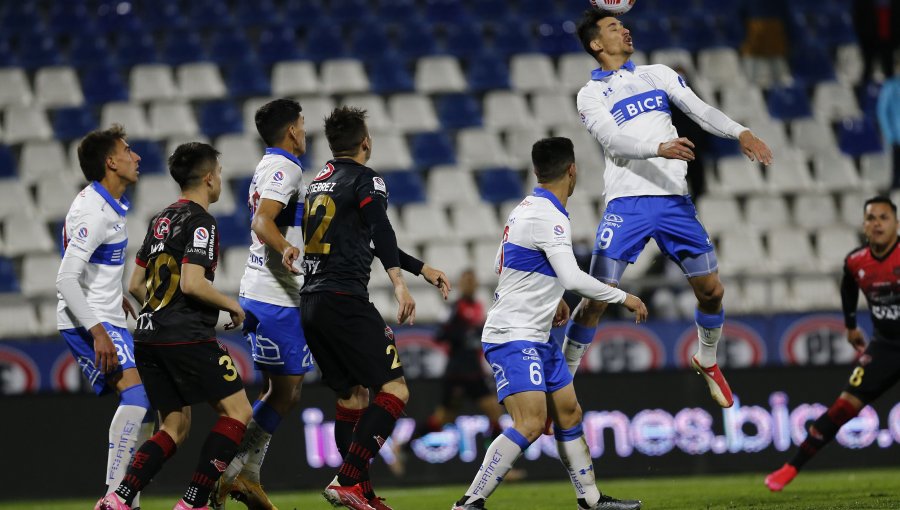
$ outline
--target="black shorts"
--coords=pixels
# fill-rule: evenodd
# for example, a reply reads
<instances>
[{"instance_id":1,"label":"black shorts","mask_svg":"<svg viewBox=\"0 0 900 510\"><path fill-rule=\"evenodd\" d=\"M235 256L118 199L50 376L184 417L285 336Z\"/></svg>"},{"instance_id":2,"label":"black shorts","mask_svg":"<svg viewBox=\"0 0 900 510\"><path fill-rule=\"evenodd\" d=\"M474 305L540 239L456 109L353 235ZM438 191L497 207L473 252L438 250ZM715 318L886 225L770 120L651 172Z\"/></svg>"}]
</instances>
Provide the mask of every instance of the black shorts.
<instances>
[{"instance_id":1,"label":"black shorts","mask_svg":"<svg viewBox=\"0 0 900 510\"><path fill-rule=\"evenodd\" d=\"M358 384L373 389L404 375L392 330L388 327L373 304L361 297L330 292L304 294L301 300L301 319L308 346L322 373L324 382L340 395Z\"/></svg>"},{"instance_id":2,"label":"black shorts","mask_svg":"<svg viewBox=\"0 0 900 510\"><path fill-rule=\"evenodd\" d=\"M474 401L478 400L493 393L489 388L484 378L479 376L464 378L454 378L445 376L442 389L442 405L445 407L456 407L464 397Z\"/></svg>"},{"instance_id":3,"label":"black shorts","mask_svg":"<svg viewBox=\"0 0 900 510\"><path fill-rule=\"evenodd\" d=\"M153 344L141 342L135 342L135 352L136 364L150 401L154 408L163 412L173 411L200 402L216 402L244 389L242 381L233 360L224 346L218 340L194 343L176 344Z\"/></svg>"},{"instance_id":4,"label":"black shorts","mask_svg":"<svg viewBox=\"0 0 900 510\"><path fill-rule=\"evenodd\" d=\"M868 404L876 399L900 379L900 343L894 342L874 340L867 347L864 354L860 356L844 390L858 398L864 403Z\"/></svg>"}]
</instances>

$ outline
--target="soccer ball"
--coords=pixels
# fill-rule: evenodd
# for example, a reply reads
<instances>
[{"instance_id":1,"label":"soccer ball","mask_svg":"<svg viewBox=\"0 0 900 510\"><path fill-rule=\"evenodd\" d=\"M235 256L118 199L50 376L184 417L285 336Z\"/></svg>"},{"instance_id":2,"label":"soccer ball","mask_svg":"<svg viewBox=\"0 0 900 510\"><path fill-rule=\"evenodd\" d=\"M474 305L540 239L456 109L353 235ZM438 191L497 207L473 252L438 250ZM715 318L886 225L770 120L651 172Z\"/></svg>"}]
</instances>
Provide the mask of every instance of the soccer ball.
<instances>
[{"instance_id":1,"label":"soccer ball","mask_svg":"<svg viewBox=\"0 0 900 510\"><path fill-rule=\"evenodd\" d=\"M635 0L590 0L592 7L613 13L619 15L626 13L634 7Z\"/></svg>"}]
</instances>

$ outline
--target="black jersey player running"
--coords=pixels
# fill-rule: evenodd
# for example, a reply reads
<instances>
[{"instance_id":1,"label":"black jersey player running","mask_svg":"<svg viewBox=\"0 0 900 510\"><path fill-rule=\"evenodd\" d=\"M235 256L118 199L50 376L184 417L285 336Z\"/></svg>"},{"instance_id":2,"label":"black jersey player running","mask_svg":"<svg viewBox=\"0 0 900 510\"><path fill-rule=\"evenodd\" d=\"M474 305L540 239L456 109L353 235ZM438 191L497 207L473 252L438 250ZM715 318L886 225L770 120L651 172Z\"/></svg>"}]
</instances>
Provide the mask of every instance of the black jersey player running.
<instances>
[{"instance_id":1,"label":"black jersey player running","mask_svg":"<svg viewBox=\"0 0 900 510\"><path fill-rule=\"evenodd\" d=\"M843 313L849 341L860 354L844 390L833 404L810 426L808 435L792 459L765 478L765 484L771 491L780 491L797 476L798 470L822 448L833 439L844 424L856 416L863 407L879 397L900 379L900 284L897 279L900 268L900 250L897 250L898 230L897 206L887 197L877 196L865 201L863 229L868 243L851 251L845 260L841 291ZM867 347L863 334L857 326L856 315L859 290L865 295L874 326L874 337Z\"/></svg>"},{"instance_id":2,"label":"black jersey player running","mask_svg":"<svg viewBox=\"0 0 900 510\"><path fill-rule=\"evenodd\" d=\"M359 510L382 510L388 508L372 491L368 470L370 462L393 431L395 422L405 407L409 394L392 332L368 298L367 287L374 255L378 257L391 279L399 308L397 318L399 323L414 322L415 304L402 275L401 269L423 277L439 288L446 300L450 285L445 274L398 250L395 234L386 213L388 189L381 177L365 164L370 159L373 143L365 122L366 110L344 107L335 110L325 119L325 134L334 157L316 176L307 189L303 230L305 241L304 267L305 282L301 292L301 320L309 347L322 373L325 382L338 396L334 438L344 461L336 476L323 493L331 503ZM369 387L375 396L369 405Z\"/></svg>"},{"instance_id":3,"label":"black jersey player running","mask_svg":"<svg viewBox=\"0 0 900 510\"><path fill-rule=\"evenodd\" d=\"M160 430L135 453L122 482L115 491L104 498L94 507L104 510L128 510L135 494L148 484L187 436L191 421L191 404L210 401L220 417L206 439L189 487L174 509L205 508L210 491L236 453L252 411L234 362L214 335L220 309L230 313L231 321L225 329L238 328L244 319L244 312L236 301L215 289L212 284L218 259L218 235L216 222L206 209L219 199L222 183L218 152L208 144L188 143L179 146L168 160L171 175L181 187L181 198L153 217L136 259L136 267L129 284L129 292L143 304L134 336L136 364L151 402L160 414Z\"/></svg>"}]
</instances>

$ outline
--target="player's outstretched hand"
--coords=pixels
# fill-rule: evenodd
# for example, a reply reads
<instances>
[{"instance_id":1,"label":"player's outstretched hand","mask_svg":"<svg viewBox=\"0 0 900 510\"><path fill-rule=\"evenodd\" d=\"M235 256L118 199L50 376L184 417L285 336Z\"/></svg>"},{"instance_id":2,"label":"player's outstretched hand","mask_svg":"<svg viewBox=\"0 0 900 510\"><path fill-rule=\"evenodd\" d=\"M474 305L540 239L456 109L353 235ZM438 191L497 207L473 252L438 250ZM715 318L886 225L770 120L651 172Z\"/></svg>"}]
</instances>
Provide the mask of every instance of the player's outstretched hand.
<instances>
[{"instance_id":1,"label":"player's outstretched hand","mask_svg":"<svg viewBox=\"0 0 900 510\"><path fill-rule=\"evenodd\" d=\"M431 284L437 287L440 291L444 300L447 300L451 287L449 280L444 272L425 264L421 271L422 276Z\"/></svg>"},{"instance_id":2,"label":"player's outstretched hand","mask_svg":"<svg viewBox=\"0 0 900 510\"><path fill-rule=\"evenodd\" d=\"M282 264L291 272L295 274L300 274L301 271L294 266L294 262L299 259L300 255L300 251L297 247L293 246L289 246L283 250Z\"/></svg>"},{"instance_id":3,"label":"player's outstretched hand","mask_svg":"<svg viewBox=\"0 0 900 510\"><path fill-rule=\"evenodd\" d=\"M124 312L126 316L131 315L136 321L137 315L136 311L131 303L127 297L123 296L123 300L122 307Z\"/></svg>"},{"instance_id":4,"label":"player's outstretched hand","mask_svg":"<svg viewBox=\"0 0 900 510\"><path fill-rule=\"evenodd\" d=\"M663 158L680 160L685 161L693 161L695 157L693 150L695 144L685 137L680 137L660 144L658 150L658 156Z\"/></svg>"},{"instance_id":5,"label":"player's outstretched hand","mask_svg":"<svg viewBox=\"0 0 900 510\"><path fill-rule=\"evenodd\" d=\"M866 344L864 336L862 332L859 328L856 328L848 330L847 339L848 341L859 354L864 352L866 348Z\"/></svg>"},{"instance_id":6,"label":"player's outstretched hand","mask_svg":"<svg viewBox=\"0 0 900 510\"><path fill-rule=\"evenodd\" d=\"M108 333L102 324L96 324L90 331L94 339L95 361L95 367L103 373L107 373L111 372L117 368L119 363L116 349Z\"/></svg>"},{"instance_id":7,"label":"player's outstretched hand","mask_svg":"<svg viewBox=\"0 0 900 510\"><path fill-rule=\"evenodd\" d=\"M628 294L623 304L626 308L635 314L635 323L641 323L646 321L648 316L648 311L645 305L640 298L631 294Z\"/></svg>"},{"instance_id":8,"label":"player's outstretched hand","mask_svg":"<svg viewBox=\"0 0 900 510\"><path fill-rule=\"evenodd\" d=\"M767 166L773 162L773 155L771 150L763 140L757 137L749 130L744 130L739 137L739 141L742 152L752 161L762 163Z\"/></svg>"},{"instance_id":9,"label":"player's outstretched hand","mask_svg":"<svg viewBox=\"0 0 900 510\"><path fill-rule=\"evenodd\" d=\"M240 327L245 319L245 313L243 309L239 305L228 311L231 319L231 322L225 325L224 328L226 330L231 330Z\"/></svg>"},{"instance_id":10,"label":"player's outstretched hand","mask_svg":"<svg viewBox=\"0 0 900 510\"><path fill-rule=\"evenodd\" d=\"M554 316L553 322L553 326L556 327L566 324L569 319L570 315L570 309L567 303L562 299L561 299L557 307L556 312Z\"/></svg>"},{"instance_id":11,"label":"player's outstretched hand","mask_svg":"<svg viewBox=\"0 0 900 510\"><path fill-rule=\"evenodd\" d=\"M408 321L409 325L413 325L415 318L415 302L410 293L406 285L395 285L394 290L396 299L398 303L398 311L397 318L398 324L402 325Z\"/></svg>"}]
</instances>

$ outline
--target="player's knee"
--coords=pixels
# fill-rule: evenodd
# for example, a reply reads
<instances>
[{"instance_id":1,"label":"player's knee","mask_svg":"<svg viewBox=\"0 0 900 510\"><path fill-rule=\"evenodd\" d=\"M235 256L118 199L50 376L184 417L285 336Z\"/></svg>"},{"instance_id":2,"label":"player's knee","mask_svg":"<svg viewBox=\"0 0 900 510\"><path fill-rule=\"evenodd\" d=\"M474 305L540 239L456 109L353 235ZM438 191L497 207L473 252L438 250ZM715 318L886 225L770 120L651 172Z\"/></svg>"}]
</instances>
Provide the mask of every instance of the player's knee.
<instances>
[{"instance_id":1,"label":"player's knee","mask_svg":"<svg viewBox=\"0 0 900 510\"><path fill-rule=\"evenodd\" d=\"M381 389L382 392L390 394L400 400L405 404L408 403L410 395L408 387L404 379L400 378L389 382L383 385Z\"/></svg>"},{"instance_id":2,"label":"player's knee","mask_svg":"<svg viewBox=\"0 0 900 510\"><path fill-rule=\"evenodd\" d=\"M696 295L700 307L705 309L718 308L721 304L725 293L724 286L718 282L716 284L708 287L697 290Z\"/></svg>"},{"instance_id":3,"label":"player's knee","mask_svg":"<svg viewBox=\"0 0 900 510\"><path fill-rule=\"evenodd\" d=\"M524 418L514 424L514 428L522 433L522 434L529 442L533 442L539 438L542 434L546 425L546 414L538 415L537 414Z\"/></svg>"},{"instance_id":4,"label":"player's knee","mask_svg":"<svg viewBox=\"0 0 900 510\"><path fill-rule=\"evenodd\" d=\"M573 316L573 319L580 324L585 324L589 326L596 325L607 308L607 303L591 300L583 299L577 308Z\"/></svg>"}]
</instances>

